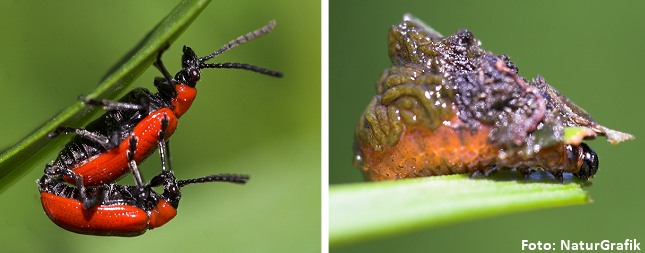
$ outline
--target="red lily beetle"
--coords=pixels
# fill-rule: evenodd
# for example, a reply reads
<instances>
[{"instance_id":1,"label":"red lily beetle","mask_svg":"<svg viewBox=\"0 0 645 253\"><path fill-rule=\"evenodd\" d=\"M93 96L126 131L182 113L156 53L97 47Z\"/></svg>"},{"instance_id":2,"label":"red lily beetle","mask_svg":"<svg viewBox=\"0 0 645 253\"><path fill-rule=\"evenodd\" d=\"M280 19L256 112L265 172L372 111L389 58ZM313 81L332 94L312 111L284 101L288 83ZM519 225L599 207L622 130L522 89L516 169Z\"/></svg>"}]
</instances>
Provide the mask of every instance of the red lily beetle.
<instances>
[{"instance_id":1,"label":"red lily beetle","mask_svg":"<svg viewBox=\"0 0 645 253\"><path fill-rule=\"evenodd\" d=\"M41 202L44 210L50 220L60 227L76 233L103 236L121 236L128 237L141 235L150 229L161 227L175 217L181 196L180 188L188 184L212 182L228 182L240 184L246 183L249 177L245 175L222 174L184 180L176 180L171 171L164 171L159 175L153 178L148 185L140 186L128 186L113 184L106 184L86 188L86 195L97 200L99 204L89 209L83 208L83 202L80 198L80 189L45 175L37 182L41 195ZM164 190L162 194L157 193L151 188L162 185Z\"/></svg>"}]
</instances>

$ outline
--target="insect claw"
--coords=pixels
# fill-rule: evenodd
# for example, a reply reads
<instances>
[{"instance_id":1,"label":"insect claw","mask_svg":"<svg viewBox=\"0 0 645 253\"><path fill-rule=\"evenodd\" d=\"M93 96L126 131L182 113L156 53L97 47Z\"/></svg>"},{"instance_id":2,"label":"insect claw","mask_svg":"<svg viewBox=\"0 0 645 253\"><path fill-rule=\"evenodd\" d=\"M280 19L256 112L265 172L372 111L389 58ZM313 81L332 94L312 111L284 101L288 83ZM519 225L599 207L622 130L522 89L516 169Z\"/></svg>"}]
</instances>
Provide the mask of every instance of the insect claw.
<instances>
[{"instance_id":1,"label":"insect claw","mask_svg":"<svg viewBox=\"0 0 645 253\"><path fill-rule=\"evenodd\" d=\"M555 178L557 180L561 183L564 183L563 171L561 170L553 170L553 171L549 173L552 174Z\"/></svg>"},{"instance_id":2,"label":"insect claw","mask_svg":"<svg viewBox=\"0 0 645 253\"><path fill-rule=\"evenodd\" d=\"M498 171L498 167L496 166L492 166L491 168L485 171L484 172L484 176L488 177L489 176Z\"/></svg>"},{"instance_id":3,"label":"insect claw","mask_svg":"<svg viewBox=\"0 0 645 253\"><path fill-rule=\"evenodd\" d=\"M562 185L564 182L564 178L562 174L559 174L559 177L558 175L557 179Z\"/></svg>"}]
</instances>

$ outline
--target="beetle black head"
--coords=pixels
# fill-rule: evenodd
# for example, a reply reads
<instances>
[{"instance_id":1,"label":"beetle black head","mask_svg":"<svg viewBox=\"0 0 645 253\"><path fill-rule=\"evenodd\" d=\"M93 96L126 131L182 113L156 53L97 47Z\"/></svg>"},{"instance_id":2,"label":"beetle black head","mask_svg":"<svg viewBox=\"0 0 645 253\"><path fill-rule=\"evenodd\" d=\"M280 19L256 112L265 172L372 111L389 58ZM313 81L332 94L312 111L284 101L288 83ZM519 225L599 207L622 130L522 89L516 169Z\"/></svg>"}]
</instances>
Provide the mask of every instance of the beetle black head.
<instances>
[{"instance_id":1,"label":"beetle black head","mask_svg":"<svg viewBox=\"0 0 645 253\"><path fill-rule=\"evenodd\" d=\"M594 150L584 143L581 143L578 149L580 150L579 157L582 161L582 164L579 171L576 175L580 178L586 180L591 178L595 175L598 170L599 161L597 155Z\"/></svg>"},{"instance_id":2,"label":"beetle black head","mask_svg":"<svg viewBox=\"0 0 645 253\"><path fill-rule=\"evenodd\" d=\"M164 190L162 195L165 200L175 208L177 208L181 197L181 193L180 188L190 184L213 182L226 182L240 184L245 184L249 179L249 175L225 174L219 174L190 179L181 180L177 180L172 172L163 169L162 173L152 178L147 186L148 190L151 187L163 186Z\"/></svg>"},{"instance_id":3,"label":"beetle black head","mask_svg":"<svg viewBox=\"0 0 645 253\"><path fill-rule=\"evenodd\" d=\"M182 64L182 69L175 75L175 80L181 83L194 87L200 79L201 73L200 71L201 67L201 63L202 63L195 53L190 47L185 46L183 47Z\"/></svg>"},{"instance_id":4,"label":"beetle black head","mask_svg":"<svg viewBox=\"0 0 645 253\"><path fill-rule=\"evenodd\" d=\"M216 51L206 56L199 58L191 48L186 46L183 47L182 64L182 68L175 76L175 81L181 83L194 87L199 80L200 80L201 74L200 70L206 68L217 68L240 69L248 70L262 74L277 77L281 77L283 73L248 64L240 63L233 63L229 62L225 63L204 63L207 61L233 48L246 42L261 36L271 31L275 25L275 21L271 21L269 24L259 29L241 36L236 39L231 41Z\"/></svg>"}]
</instances>

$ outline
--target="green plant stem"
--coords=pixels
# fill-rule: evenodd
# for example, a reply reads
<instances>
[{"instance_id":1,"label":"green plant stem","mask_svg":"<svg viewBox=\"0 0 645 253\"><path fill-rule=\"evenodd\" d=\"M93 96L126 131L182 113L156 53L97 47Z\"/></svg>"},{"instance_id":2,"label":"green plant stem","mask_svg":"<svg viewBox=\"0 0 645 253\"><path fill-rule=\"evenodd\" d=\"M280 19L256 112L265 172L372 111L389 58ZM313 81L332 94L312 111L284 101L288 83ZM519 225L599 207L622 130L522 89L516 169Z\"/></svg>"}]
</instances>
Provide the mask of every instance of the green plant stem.
<instances>
[{"instance_id":1,"label":"green plant stem","mask_svg":"<svg viewBox=\"0 0 645 253\"><path fill-rule=\"evenodd\" d=\"M466 175L452 175L383 182L372 182L333 186L330 187L329 200L330 209L329 214L329 239L332 246L340 245L399 233L416 229L427 228L502 214L543 208L587 203L590 199L579 183L571 182L562 185L550 178L537 182L533 180L526 181L518 180L510 172L501 174L502 180L482 179L471 179Z\"/></svg>"}]
</instances>

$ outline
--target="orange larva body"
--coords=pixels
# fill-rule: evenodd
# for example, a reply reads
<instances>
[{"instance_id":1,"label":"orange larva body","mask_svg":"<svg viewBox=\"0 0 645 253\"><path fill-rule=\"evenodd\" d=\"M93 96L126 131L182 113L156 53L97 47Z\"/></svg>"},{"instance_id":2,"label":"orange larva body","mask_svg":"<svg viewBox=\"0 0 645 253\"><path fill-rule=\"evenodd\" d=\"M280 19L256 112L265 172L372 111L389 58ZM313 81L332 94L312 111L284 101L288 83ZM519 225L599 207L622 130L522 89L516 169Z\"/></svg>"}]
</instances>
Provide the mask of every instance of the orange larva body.
<instances>
[{"instance_id":1,"label":"orange larva body","mask_svg":"<svg viewBox=\"0 0 645 253\"><path fill-rule=\"evenodd\" d=\"M373 180L387 180L428 176L468 173L479 171L483 172L493 168L497 164L506 164L507 166L520 167L538 166L542 167L559 168L564 172L576 173L580 167L578 159L567 159L563 144L543 149L537 154L524 158L514 157L512 162L509 157L505 157L499 152L504 152L490 143L488 138L491 128L487 126L482 126L474 133L468 130L460 130L443 125L433 130L417 126L406 126L398 142L393 146L386 146L380 151L376 151L366 144L361 149L363 163L361 168L366 179Z\"/></svg>"},{"instance_id":2,"label":"orange larva body","mask_svg":"<svg viewBox=\"0 0 645 253\"><path fill-rule=\"evenodd\" d=\"M484 128L474 134L469 131L461 131L445 126L441 126L433 130L417 126L406 126L398 142L393 146L384 146L381 151L376 151L368 145L363 145L361 151L364 162L362 169L366 178L373 180L399 179L403 178L464 173L484 168L490 165L497 155L497 149L487 142L489 129Z\"/></svg>"}]
</instances>

